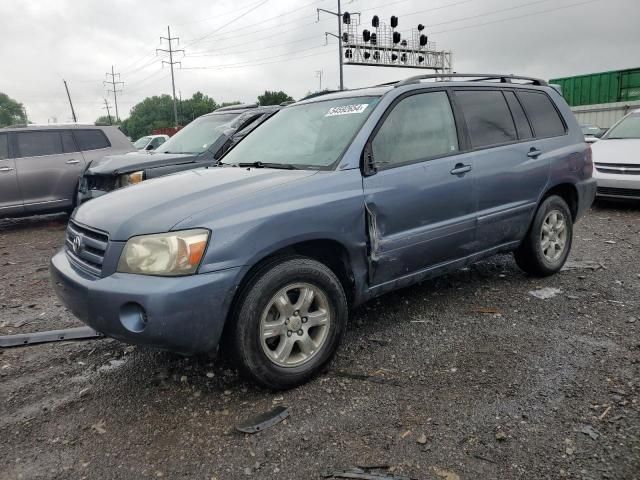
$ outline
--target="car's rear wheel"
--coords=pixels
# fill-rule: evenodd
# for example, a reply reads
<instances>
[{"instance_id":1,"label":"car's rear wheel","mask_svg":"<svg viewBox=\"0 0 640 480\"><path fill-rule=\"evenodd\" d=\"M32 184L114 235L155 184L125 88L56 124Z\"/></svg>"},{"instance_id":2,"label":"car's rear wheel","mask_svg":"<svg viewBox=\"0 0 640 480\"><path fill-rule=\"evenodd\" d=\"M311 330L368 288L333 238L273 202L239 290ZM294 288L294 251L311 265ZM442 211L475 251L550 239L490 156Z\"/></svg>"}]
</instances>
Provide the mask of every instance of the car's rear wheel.
<instances>
[{"instance_id":1,"label":"car's rear wheel","mask_svg":"<svg viewBox=\"0 0 640 480\"><path fill-rule=\"evenodd\" d=\"M529 230L521 245L514 253L515 259L518 266L528 273L537 276L547 276L558 272L564 264L569 254L572 243L573 231L573 223L571 213L565 200L558 196L553 195L546 198L540 205Z\"/></svg>"},{"instance_id":2,"label":"car's rear wheel","mask_svg":"<svg viewBox=\"0 0 640 480\"><path fill-rule=\"evenodd\" d=\"M305 382L318 373L333 357L337 349L346 324L348 314L347 301L340 281L330 269L318 261L303 257L289 257L268 264L258 271L240 293L239 299L233 312L230 347L241 371L263 386L275 389L288 389Z\"/></svg>"}]
</instances>

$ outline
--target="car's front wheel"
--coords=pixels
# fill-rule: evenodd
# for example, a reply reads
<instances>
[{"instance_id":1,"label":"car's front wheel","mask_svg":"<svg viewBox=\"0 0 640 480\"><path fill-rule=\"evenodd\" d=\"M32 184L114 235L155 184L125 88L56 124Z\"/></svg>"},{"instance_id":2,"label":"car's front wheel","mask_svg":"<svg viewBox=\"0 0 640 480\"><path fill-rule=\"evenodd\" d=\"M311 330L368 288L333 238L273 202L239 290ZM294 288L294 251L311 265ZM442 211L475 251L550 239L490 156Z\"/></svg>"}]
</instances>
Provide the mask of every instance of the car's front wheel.
<instances>
[{"instance_id":1,"label":"car's front wheel","mask_svg":"<svg viewBox=\"0 0 640 480\"><path fill-rule=\"evenodd\" d=\"M528 232L520 246L514 253L516 263L527 273L538 276L546 276L554 274L562 268L569 254L572 243L573 233L573 219L568 206L564 199L555 195L551 195L542 202L538 209Z\"/></svg>"},{"instance_id":2,"label":"car's front wheel","mask_svg":"<svg viewBox=\"0 0 640 480\"><path fill-rule=\"evenodd\" d=\"M333 357L337 349L347 321L348 312L346 296L339 280L329 268L315 260L303 257L291 257L269 263L259 270L242 290L231 319L231 350L242 371L263 386L275 389L288 389L304 383L318 373Z\"/></svg>"}]
</instances>

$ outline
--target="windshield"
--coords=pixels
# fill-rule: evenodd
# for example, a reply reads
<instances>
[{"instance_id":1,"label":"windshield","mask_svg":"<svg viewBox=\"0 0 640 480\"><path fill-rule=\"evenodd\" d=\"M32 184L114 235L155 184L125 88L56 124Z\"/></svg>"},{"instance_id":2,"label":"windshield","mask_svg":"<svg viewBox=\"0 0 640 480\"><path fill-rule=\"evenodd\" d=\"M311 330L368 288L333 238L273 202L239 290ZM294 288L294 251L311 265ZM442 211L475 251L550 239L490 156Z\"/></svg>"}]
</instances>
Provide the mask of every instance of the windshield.
<instances>
[{"instance_id":1,"label":"windshield","mask_svg":"<svg viewBox=\"0 0 640 480\"><path fill-rule=\"evenodd\" d=\"M141 149L145 147L149 142L152 138L148 136L144 136L139 139L133 144L136 149Z\"/></svg>"},{"instance_id":2,"label":"windshield","mask_svg":"<svg viewBox=\"0 0 640 480\"><path fill-rule=\"evenodd\" d=\"M222 164L241 164L259 162L266 165L271 164L305 167L327 167L337 161L379 100L379 97L354 97L296 105L285 108L258 127L249 135L235 146L223 159Z\"/></svg>"},{"instance_id":3,"label":"windshield","mask_svg":"<svg viewBox=\"0 0 640 480\"><path fill-rule=\"evenodd\" d=\"M605 138L608 139L640 139L640 113L628 116L622 120L610 130Z\"/></svg>"},{"instance_id":4,"label":"windshield","mask_svg":"<svg viewBox=\"0 0 640 480\"><path fill-rule=\"evenodd\" d=\"M155 152L164 153L179 153L200 154L209 148L223 133L226 125L236 118L240 114L236 113L221 114L209 115L200 117L190 123L159 147Z\"/></svg>"}]
</instances>

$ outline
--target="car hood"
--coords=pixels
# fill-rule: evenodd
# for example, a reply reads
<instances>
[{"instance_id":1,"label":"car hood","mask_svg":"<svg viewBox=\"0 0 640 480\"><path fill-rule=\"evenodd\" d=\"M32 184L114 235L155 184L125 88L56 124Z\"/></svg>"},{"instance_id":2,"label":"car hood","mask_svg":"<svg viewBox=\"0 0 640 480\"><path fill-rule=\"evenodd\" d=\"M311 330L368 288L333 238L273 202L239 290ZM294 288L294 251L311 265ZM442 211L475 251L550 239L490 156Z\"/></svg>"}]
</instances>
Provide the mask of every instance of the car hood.
<instances>
[{"instance_id":1,"label":"car hood","mask_svg":"<svg viewBox=\"0 0 640 480\"><path fill-rule=\"evenodd\" d=\"M182 220L196 213L209 209L219 210L225 205L235 201L250 201L252 194L269 189L280 188L285 184L316 174L316 171L302 170L282 170L262 168L215 167L187 171L150 180L109 193L84 204L75 210L72 218L77 222L107 232L111 240L124 241L135 235L165 232L169 231Z\"/></svg>"},{"instance_id":2,"label":"car hood","mask_svg":"<svg viewBox=\"0 0 640 480\"><path fill-rule=\"evenodd\" d=\"M126 154L106 156L98 160L92 161L86 171L86 174L93 175L118 175L124 173L128 173L142 169L193 162L199 156L192 154L149 153L145 151L143 152L131 152Z\"/></svg>"},{"instance_id":3,"label":"car hood","mask_svg":"<svg viewBox=\"0 0 640 480\"><path fill-rule=\"evenodd\" d=\"M640 164L640 139L602 139L592 144L593 161L597 163Z\"/></svg>"}]
</instances>

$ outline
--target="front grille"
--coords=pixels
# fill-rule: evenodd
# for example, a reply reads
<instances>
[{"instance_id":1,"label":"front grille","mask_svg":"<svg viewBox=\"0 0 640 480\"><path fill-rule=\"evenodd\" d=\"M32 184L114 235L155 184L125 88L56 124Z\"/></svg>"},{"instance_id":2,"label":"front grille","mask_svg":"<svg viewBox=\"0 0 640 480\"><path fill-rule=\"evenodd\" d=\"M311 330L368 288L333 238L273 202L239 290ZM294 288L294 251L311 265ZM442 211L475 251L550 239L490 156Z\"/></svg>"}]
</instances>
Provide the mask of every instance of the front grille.
<instances>
[{"instance_id":1,"label":"front grille","mask_svg":"<svg viewBox=\"0 0 640 480\"><path fill-rule=\"evenodd\" d=\"M640 164L628 164L606 163L595 163L596 170L603 173L618 174L636 175L640 175Z\"/></svg>"},{"instance_id":2,"label":"front grille","mask_svg":"<svg viewBox=\"0 0 640 480\"><path fill-rule=\"evenodd\" d=\"M608 187L597 187L597 194L602 195L612 196L627 197L633 197L640 198L640 189L631 189Z\"/></svg>"},{"instance_id":3,"label":"front grille","mask_svg":"<svg viewBox=\"0 0 640 480\"><path fill-rule=\"evenodd\" d=\"M108 235L98 230L82 226L70 220L67 228L65 244L68 256L80 268L96 276L100 276L102 271L102 267L106 250L108 245Z\"/></svg>"},{"instance_id":4,"label":"front grille","mask_svg":"<svg viewBox=\"0 0 640 480\"><path fill-rule=\"evenodd\" d=\"M112 190L116 189L116 178L112 176L102 175L85 175L86 186L88 190L112 191Z\"/></svg>"}]
</instances>

